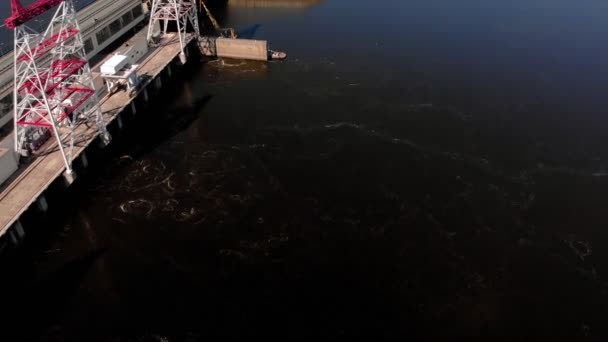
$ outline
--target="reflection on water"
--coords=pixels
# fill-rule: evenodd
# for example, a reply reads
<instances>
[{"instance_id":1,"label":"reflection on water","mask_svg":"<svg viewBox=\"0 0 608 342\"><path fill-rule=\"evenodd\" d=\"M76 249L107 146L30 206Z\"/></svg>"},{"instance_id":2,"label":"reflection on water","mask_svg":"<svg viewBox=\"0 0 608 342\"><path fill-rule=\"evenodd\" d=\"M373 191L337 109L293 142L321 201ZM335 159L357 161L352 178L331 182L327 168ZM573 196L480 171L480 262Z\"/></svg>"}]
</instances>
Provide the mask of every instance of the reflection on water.
<instances>
[{"instance_id":1,"label":"reflection on water","mask_svg":"<svg viewBox=\"0 0 608 342\"><path fill-rule=\"evenodd\" d=\"M432 340L457 339L501 341L535 340L600 341L608 338L606 284L608 270L607 203L608 140L605 133L608 99L603 95L608 74L608 48L602 43L608 32L604 2L555 0L453 1L332 0L301 10L228 6L218 12L223 24L252 34L289 53L287 61L265 64L225 60L190 66L143 115L136 128L116 136L112 152L78 183L66 212L49 220L56 228L8 265L0 283L15 299L5 303L8 313L31 288L66 288L53 300L30 300L26 310L46 312L27 321L28 330L16 324L26 313L1 321L23 334L12 340L184 341L265 339L276 340Z\"/></svg>"}]
</instances>

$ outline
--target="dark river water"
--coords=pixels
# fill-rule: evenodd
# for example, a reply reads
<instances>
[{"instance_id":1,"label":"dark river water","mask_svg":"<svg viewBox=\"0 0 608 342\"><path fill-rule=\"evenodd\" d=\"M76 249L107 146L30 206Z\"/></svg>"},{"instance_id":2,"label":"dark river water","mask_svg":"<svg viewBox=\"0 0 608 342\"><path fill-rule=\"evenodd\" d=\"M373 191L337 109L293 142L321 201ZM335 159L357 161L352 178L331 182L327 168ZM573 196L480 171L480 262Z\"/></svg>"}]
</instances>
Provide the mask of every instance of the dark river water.
<instances>
[{"instance_id":1,"label":"dark river water","mask_svg":"<svg viewBox=\"0 0 608 342\"><path fill-rule=\"evenodd\" d=\"M3 261L0 282L3 292L1 341L192 341L227 340L330 341L375 340L598 341L608 340L608 139L608 95L608 2L596 0L376 0L279 1L231 0L229 5L213 9L222 25L235 27L242 36L269 40L272 48L289 52L287 61L264 64L233 61L194 62L115 142L68 194L51 202L52 213L19 252Z\"/></svg>"}]
</instances>

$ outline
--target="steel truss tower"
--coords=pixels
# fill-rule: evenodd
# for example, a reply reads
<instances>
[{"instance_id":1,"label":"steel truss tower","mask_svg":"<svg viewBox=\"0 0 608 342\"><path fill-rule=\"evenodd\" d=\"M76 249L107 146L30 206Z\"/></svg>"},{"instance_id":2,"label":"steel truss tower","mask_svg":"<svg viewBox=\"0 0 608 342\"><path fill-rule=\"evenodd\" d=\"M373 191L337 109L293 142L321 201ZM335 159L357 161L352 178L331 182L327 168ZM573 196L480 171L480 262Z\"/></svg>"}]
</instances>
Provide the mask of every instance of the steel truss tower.
<instances>
[{"instance_id":1,"label":"steel truss tower","mask_svg":"<svg viewBox=\"0 0 608 342\"><path fill-rule=\"evenodd\" d=\"M194 31L197 41L200 41L200 32L199 28L197 10L193 0L153 0L151 9L150 22L148 28L147 39L150 44L154 45L153 39L155 28L159 28L160 21L163 21L163 34L167 34L167 28L170 21L175 22L177 27L177 34L179 38L181 51L180 56L181 61L185 64L186 58L184 50L188 22L190 22Z\"/></svg>"},{"instance_id":2,"label":"steel truss tower","mask_svg":"<svg viewBox=\"0 0 608 342\"><path fill-rule=\"evenodd\" d=\"M22 155L26 155L36 150L44 141L43 136L54 135L65 165L66 173L71 176L74 145L80 141L76 131L86 131L85 127L95 127L104 143L108 144L110 137L105 126L94 87L92 74L85 54L83 40L76 17L76 13L72 0L40 0L27 7L22 6L18 0L11 0L12 14L5 22L7 27L14 30L14 100L15 150ZM48 24L44 31L38 32L27 25L29 21L41 15Z\"/></svg>"}]
</instances>

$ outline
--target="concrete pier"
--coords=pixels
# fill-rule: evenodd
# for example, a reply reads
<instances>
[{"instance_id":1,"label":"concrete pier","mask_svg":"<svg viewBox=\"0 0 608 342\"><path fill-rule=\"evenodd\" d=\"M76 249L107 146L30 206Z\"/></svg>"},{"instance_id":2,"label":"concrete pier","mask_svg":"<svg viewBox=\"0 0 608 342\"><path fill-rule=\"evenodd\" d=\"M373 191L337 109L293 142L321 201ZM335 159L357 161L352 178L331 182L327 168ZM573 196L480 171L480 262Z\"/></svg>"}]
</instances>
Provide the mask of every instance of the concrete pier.
<instances>
[{"instance_id":1,"label":"concrete pier","mask_svg":"<svg viewBox=\"0 0 608 342\"><path fill-rule=\"evenodd\" d=\"M61 155L57 148L55 139L51 139L41 149L40 155L9 184L4 189L0 194L0 240L4 235L9 234L10 240L15 244L22 240L26 232L20 221L20 217L36 202L41 210L45 211L50 207L44 195L50 185L63 176L69 186L76 178L75 172L67 174ZM100 102L106 126L112 124L125 109L130 108L132 114L137 113L136 99L141 95L146 103L149 99L148 86L159 88L164 84L159 78L163 70L170 67L171 63L177 60L181 52L179 41L175 34L168 34L156 48L152 48L140 63L140 67L137 71L139 75L146 75L136 92L119 91L103 97ZM98 136L99 132L94 127L88 128L85 124L81 124L76 130L80 143L76 144L74 148L73 159L81 157L83 167L87 167L88 161L84 152ZM186 45L193 41L193 35L187 35ZM100 83L100 79L95 81L96 85ZM118 125L123 126L119 118ZM172 75L170 69L167 74Z\"/></svg>"}]
</instances>

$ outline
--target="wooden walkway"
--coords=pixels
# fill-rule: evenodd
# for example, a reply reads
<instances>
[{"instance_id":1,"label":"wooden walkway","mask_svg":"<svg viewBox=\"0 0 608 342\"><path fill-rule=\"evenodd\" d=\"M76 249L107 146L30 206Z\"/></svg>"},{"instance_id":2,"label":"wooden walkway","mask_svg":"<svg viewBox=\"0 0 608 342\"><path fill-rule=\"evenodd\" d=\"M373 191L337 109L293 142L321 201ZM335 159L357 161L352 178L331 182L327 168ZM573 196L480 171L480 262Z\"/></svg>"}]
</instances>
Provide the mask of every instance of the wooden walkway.
<instances>
[{"instance_id":1,"label":"wooden walkway","mask_svg":"<svg viewBox=\"0 0 608 342\"><path fill-rule=\"evenodd\" d=\"M51 138L44 152L38 157L15 179L0 194L0 237L7 233L10 228L21 216L38 198L65 170L65 166L55 140ZM180 54L180 46L176 35L172 34L165 38L160 46L150 50L141 63L137 71L138 75L142 76L147 75L138 91L138 95L166 68L169 63ZM109 96L105 96L100 102L106 126L110 124L123 109L128 106L137 96L131 96L125 91L119 91ZM77 140L75 144L72 158L75 159L97 138L98 132L94 127L88 129L86 125L82 124L76 128ZM193 36L189 35L186 40L186 45L192 40ZM96 80L97 85L100 80Z\"/></svg>"}]
</instances>

